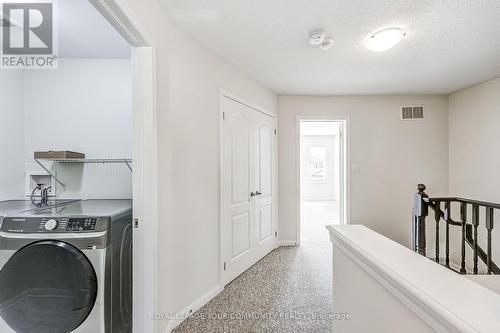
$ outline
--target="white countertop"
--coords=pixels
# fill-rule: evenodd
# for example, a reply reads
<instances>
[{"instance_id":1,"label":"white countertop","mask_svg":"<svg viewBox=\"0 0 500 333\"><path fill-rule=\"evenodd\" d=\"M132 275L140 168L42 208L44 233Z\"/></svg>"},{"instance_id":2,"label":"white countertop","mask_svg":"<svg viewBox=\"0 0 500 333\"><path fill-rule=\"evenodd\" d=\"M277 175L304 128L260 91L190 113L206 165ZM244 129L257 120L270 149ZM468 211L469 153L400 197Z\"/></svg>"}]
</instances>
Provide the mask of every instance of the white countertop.
<instances>
[{"instance_id":1,"label":"white countertop","mask_svg":"<svg viewBox=\"0 0 500 333\"><path fill-rule=\"evenodd\" d=\"M352 252L359 260L369 264L373 268L378 270L418 303L424 305L442 320L464 332L500 332L500 295L426 258L362 225L344 225L340 226L327 226L334 244Z\"/></svg>"}]
</instances>

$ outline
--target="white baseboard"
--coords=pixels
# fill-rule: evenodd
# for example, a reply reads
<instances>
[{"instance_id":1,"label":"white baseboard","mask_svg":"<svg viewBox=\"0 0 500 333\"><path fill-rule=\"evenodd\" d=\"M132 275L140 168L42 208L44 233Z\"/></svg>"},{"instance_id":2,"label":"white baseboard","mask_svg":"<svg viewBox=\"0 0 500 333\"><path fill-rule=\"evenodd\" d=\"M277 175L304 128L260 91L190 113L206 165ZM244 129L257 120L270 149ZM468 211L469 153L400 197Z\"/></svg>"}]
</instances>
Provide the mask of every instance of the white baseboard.
<instances>
[{"instance_id":1,"label":"white baseboard","mask_svg":"<svg viewBox=\"0 0 500 333\"><path fill-rule=\"evenodd\" d=\"M179 319L171 319L168 324L166 328L165 333L169 333L185 320L192 314L194 313L220 293L224 288L219 285L210 290L206 293L190 304L181 311L179 313Z\"/></svg>"},{"instance_id":2,"label":"white baseboard","mask_svg":"<svg viewBox=\"0 0 500 333\"><path fill-rule=\"evenodd\" d=\"M279 239L278 244L281 247L294 246L298 246L298 242L295 240L280 240Z\"/></svg>"}]
</instances>

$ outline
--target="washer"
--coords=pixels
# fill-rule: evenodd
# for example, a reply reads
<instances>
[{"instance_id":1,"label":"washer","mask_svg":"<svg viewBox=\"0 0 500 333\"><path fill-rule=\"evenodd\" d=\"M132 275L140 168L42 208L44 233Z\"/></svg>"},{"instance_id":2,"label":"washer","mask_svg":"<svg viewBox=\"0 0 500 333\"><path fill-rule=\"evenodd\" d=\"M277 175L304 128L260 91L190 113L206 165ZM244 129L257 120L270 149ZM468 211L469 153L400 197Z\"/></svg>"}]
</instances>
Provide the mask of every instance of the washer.
<instances>
[{"instance_id":1,"label":"washer","mask_svg":"<svg viewBox=\"0 0 500 333\"><path fill-rule=\"evenodd\" d=\"M0 229L0 332L35 333L57 333L61 332L92 333L131 332L132 286L132 200L84 200L61 205L31 210L4 217Z\"/></svg>"}]
</instances>

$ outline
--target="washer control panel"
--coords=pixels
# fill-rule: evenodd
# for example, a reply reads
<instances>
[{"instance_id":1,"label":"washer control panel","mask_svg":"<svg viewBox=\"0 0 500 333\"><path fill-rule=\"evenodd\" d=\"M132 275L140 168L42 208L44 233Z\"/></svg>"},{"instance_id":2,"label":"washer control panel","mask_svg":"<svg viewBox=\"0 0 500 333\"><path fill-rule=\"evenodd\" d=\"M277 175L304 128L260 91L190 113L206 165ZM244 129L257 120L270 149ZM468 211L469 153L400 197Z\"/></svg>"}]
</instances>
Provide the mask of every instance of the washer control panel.
<instances>
[{"instance_id":1,"label":"washer control panel","mask_svg":"<svg viewBox=\"0 0 500 333\"><path fill-rule=\"evenodd\" d=\"M46 231L59 232L65 230L68 220L67 218L61 218L57 217L59 218L40 218L38 225L38 229L37 232L42 232ZM30 230L29 226L25 226L24 230ZM31 221L27 220L28 224Z\"/></svg>"},{"instance_id":2,"label":"washer control panel","mask_svg":"<svg viewBox=\"0 0 500 333\"><path fill-rule=\"evenodd\" d=\"M5 217L1 224L0 230L5 232L18 233L77 233L84 232L103 231L107 229L109 218L105 217Z\"/></svg>"}]
</instances>

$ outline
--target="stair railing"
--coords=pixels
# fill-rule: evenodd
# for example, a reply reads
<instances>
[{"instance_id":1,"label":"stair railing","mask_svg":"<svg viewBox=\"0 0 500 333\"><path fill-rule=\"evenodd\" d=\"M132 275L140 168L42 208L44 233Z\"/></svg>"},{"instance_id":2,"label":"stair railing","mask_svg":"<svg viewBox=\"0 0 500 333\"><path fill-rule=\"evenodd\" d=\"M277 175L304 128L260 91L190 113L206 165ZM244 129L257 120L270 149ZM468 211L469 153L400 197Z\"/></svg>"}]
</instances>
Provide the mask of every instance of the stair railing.
<instances>
[{"instance_id":1,"label":"stair railing","mask_svg":"<svg viewBox=\"0 0 500 333\"><path fill-rule=\"evenodd\" d=\"M426 187L423 183L417 186L418 193L415 194L414 199L412 230L412 244L413 250L426 257L426 218L429 214L429 207L434 211L435 229L435 251L434 260L440 264L440 227L442 219L445 224L445 266L450 269L450 227L457 227L461 228L461 260L459 274L466 274L466 245L470 246L473 251L473 274L478 274L478 265L479 259L485 263L487 268L487 274L500 274L500 268L492 261L492 232L494 225L494 212L496 209L500 210L500 204L462 198L456 197L430 197L425 193ZM487 249L485 252L478 244L478 229L480 225L480 209L485 209L485 225L487 233ZM458 203L460 206L460 221L453 220L451 216L452 203ZM472 208L471 221L467 221L468 216L467 209Z\"/></svg>"}]
</instances>

